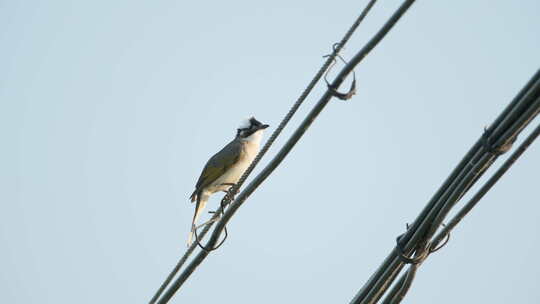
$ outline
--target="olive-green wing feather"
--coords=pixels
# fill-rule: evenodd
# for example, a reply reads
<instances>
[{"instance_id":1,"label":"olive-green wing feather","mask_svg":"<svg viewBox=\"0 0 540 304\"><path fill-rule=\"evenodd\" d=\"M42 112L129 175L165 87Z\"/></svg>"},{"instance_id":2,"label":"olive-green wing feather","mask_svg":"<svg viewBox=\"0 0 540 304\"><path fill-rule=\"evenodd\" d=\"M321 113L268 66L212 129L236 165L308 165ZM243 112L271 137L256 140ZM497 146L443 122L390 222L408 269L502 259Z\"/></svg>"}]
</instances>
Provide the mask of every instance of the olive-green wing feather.
<instances>
[{"instance_id":1,"label":"olive-green wing feather","mask_svg":"<svg viewBox=\"0 0 540 304\"><path fill-rule=\"evenodd\" d=\"M238 140L233 140L221 150L209 159L202 172L200 176L196 185L195 190L191 197L192 201L196 200L195 199L195 195L203 189L214 182L217 179L228 169L239 160L241 153L241 144Z\"/></svg>"}]
</instances>

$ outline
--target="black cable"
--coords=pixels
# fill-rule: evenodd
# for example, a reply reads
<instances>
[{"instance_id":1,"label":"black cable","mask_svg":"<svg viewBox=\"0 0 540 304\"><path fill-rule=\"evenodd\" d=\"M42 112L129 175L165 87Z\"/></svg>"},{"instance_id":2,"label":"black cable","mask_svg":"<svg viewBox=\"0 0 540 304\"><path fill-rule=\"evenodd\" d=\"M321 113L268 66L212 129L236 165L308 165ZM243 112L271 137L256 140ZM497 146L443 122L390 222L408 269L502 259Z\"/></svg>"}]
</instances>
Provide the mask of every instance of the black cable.
<instances>
[{"instance_id":1,"label":"black cable","mask_svg":"<svg viewBox=\"0 0 540 304\"><path fill-rule=\"evenodd\" d=\"M243 174L235 186L230 189L233 193L241 187L251 172L273 143L307 97L324 74L335 58L367 15L377 0L370 0L363 10L338 44L334 49L333 53L330 55L303 92L291 108L250 165ZM176 274L192 253L196 247L196 244L192 244L176 265L149 302L151 304L155 303L172 280ZM228 205L231 201L226 195L223 199L220 207L212 218L212 220L219 218L219 212L223 212L224 206ZM203 231L198 235L201 240L210 229L214 222L204 227Z\"/></svg>"},{"instance_id":2,"label":"black cable","mask_svg":"<svg viewBox=\"0 0 540 304\"><path fill-rule=\"evenodd\" d=\"M486 147L486 142L482 136L469 151L463 159L454 170L400 240L403 245L401 250L406 254L410 254L413 248L418 248L421 241L431 238L450 210L455 204L487 170L498 157L498 153L492 153L493 148L497 149L511 143L523 129L540 111L540 69L488 129L489 136L494 140L487 141L495 143L493 147ZM375 303L384 293L401 270L404 264L398 255L398 250L394 249L377 270L355 296L351 303ZM423 250L429 250L425 246Z\"/></svg>"},{"instance_id":3,"label":"black cable","mask_svg":"<svg viewBox=\"0 0 540 304\"><path fill-rule=\"evenodd\" d=\"M238 196L234 202L229 206L225 214L217 224L207 244L211 246L216 243L223 228L241 205L262 182L267 178L286 156L311 125L333 96L328 89L311 111L278 153L270 162ZM346 76L350 74L356 65L358 65L373 48L381 41L414 1L408 0L390 18L374 36L350 61L340 72L332 84L332 87L337 88L343 83ZM159 303L166 303L183 284L206 257L208 254L202 250L184 270L165 293Z\"/></svg>"}]
</instances>

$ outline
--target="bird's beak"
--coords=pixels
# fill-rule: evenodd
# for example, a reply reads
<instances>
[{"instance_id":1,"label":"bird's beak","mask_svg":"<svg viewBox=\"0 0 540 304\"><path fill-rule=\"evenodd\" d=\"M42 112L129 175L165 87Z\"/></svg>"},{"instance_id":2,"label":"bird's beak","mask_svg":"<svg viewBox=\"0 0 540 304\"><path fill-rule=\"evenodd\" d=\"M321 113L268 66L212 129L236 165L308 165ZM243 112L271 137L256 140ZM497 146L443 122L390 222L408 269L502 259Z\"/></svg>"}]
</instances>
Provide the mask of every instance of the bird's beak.
<instances>
[{"instance_id":1,"label":"bird's beak","mask_svg":"<svg viewBox=\"0 0 540 304\"><path fill-rule=\"evenodd\" d=\"M269 126L270 125L264 124L258 127L260 128L257 129L265 129L269 127Z\"/></svg>"}]
</instances>

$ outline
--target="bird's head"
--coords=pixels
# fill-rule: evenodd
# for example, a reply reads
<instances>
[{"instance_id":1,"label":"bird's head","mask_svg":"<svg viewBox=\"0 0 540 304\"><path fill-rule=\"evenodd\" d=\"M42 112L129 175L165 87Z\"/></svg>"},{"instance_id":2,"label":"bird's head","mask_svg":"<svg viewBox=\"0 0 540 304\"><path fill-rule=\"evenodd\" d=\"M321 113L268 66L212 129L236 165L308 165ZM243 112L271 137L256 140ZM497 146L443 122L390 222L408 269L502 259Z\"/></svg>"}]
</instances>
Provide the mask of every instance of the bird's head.
<instances>
[{"instance_id":1,"label":"bird's head","mask_svg":"<svg viewBox=\"0 0 540 304\"><path fill-rule=\"evenodd\" d=\"M264 129L265 129L270 125L263 124L253 117L243 120L237 129L237 133L236 137L246 141L250 141L261 137Z\"/></svg>"}]
</instances>

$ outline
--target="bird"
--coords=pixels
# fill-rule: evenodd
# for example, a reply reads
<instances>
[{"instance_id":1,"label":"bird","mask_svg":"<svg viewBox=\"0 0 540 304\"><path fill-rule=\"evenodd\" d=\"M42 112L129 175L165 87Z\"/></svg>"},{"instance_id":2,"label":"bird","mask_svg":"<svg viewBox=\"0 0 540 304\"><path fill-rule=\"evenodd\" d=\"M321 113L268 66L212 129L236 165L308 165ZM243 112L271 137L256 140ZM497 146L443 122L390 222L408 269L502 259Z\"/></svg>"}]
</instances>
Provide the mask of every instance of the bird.
<instances>
[{"instance_id":1,"label":"bird","mask_svg":"<svg viewBox=\"0 0 540 304\"><path fill-rule=\"evenodd\" d=\"M210 196L215 193L221 191L227 192L230 187L237 183L240 178L259 152L261 142L264 130L270 126L262 123L252 116L241 121L237 129L235 138L222 149L210 158L205 165L195 186L195 189L190 197L191 202L196 202L195 211L192 221L192 226L189 235L187 245L191 246L194 233L197 228L196 223L198 218L204 209Z\"/></svg>"}]
</instances>

